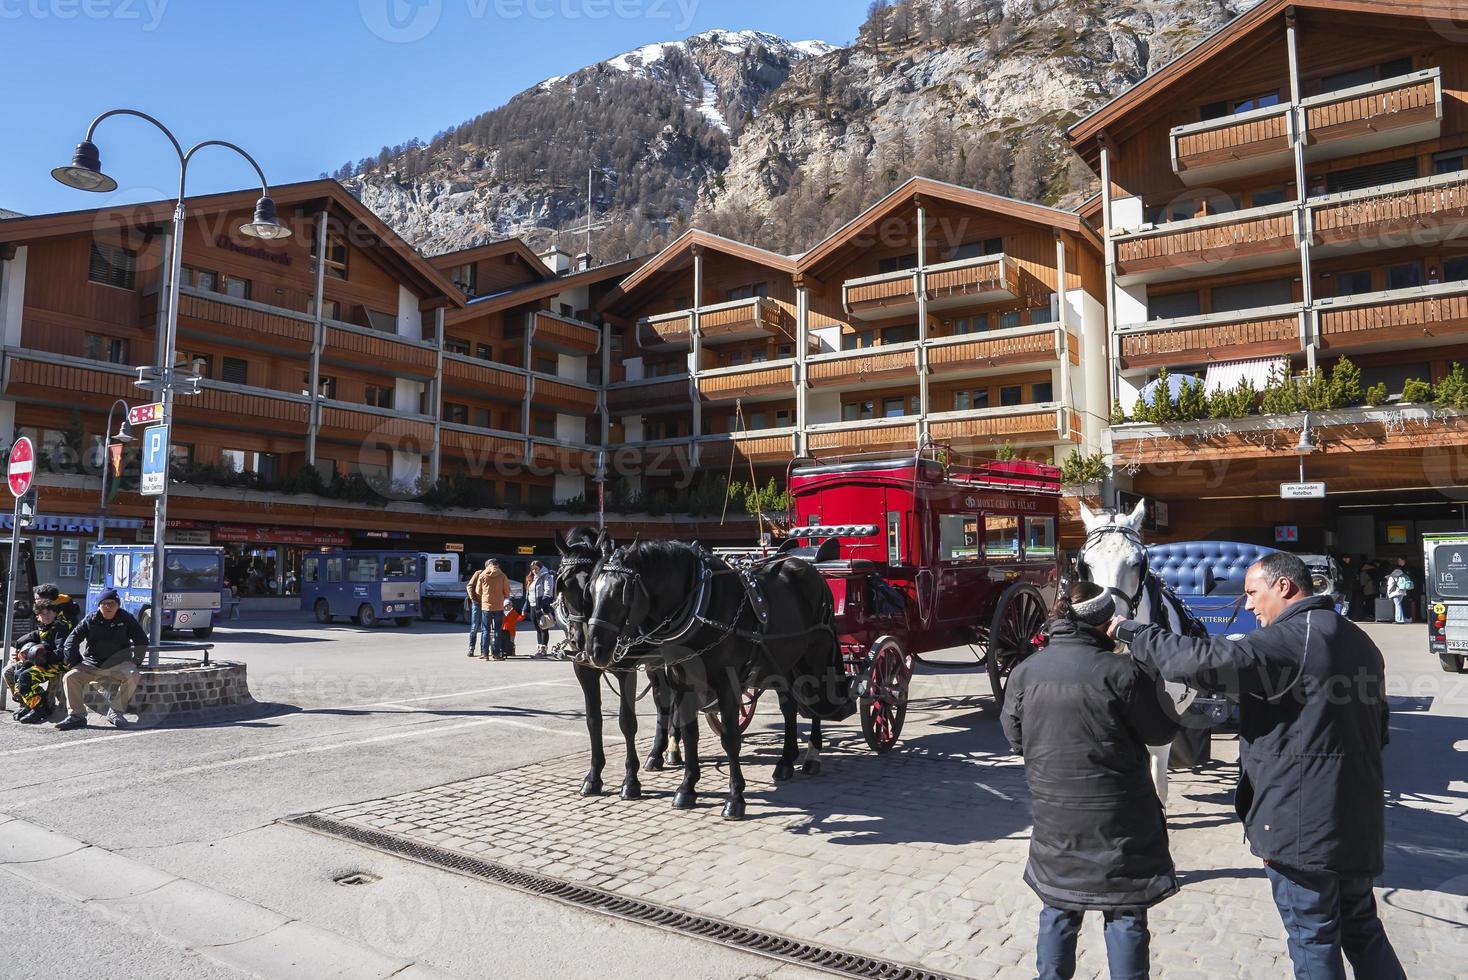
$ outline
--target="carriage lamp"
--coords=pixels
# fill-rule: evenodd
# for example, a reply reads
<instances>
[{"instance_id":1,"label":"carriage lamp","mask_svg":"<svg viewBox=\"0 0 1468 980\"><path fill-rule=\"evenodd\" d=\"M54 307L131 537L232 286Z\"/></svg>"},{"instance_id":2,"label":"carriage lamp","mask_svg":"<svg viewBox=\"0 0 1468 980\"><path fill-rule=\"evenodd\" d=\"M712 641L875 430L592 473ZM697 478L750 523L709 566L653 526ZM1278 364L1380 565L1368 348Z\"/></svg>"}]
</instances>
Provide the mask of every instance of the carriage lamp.
<instances>
[{"instance_id":1,"label":"carriage lamp","mask_svg":"<svg viewBox=\"0 0 1468 980\"><path fill-rule=\"evenodd\" d=\"M56 180L72 188L91 192L106 193L117 189L117 182L101 170L99 149L91 140L85 140L77 145L71 165L54 168L51 173Z\"/></svg>"}]
</instances>

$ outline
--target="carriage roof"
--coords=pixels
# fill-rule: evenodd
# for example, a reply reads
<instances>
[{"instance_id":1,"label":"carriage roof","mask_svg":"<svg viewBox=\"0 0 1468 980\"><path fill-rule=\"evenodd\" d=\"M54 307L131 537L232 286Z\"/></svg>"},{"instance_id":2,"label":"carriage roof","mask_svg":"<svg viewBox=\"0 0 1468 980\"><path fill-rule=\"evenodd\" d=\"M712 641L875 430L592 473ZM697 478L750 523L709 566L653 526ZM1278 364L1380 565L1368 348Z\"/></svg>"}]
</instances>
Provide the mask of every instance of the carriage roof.
<instances>
[{"instance_id":1,"label":"carriage roof","mask_svg":"<svg viewBox=\"0 0 1468 980\"><path fill-rule=\"evenodd\" d=\"M791 467L789 485L792 494L842 485L896 484L911 490L916 494L931 494L936 490L981 490L1030 495L1060 496L1061 490L1060 470L1055 466L1024 460L996 460L960 456L943 447L928 446L913 455L839 458L827 461L797 460Z\"/></svg>"}]
</instances>

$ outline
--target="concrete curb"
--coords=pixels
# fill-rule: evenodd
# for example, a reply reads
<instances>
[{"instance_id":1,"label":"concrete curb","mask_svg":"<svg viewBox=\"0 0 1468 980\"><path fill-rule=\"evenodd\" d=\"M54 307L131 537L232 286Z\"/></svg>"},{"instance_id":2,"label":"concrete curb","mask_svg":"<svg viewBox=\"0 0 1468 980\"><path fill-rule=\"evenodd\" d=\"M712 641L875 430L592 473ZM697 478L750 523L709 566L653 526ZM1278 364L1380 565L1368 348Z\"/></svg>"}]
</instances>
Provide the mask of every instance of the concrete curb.
<instances>
[{"instance_id":1,"label":"concrete curb","mask_svg":"<svg viewBox=\"0 0 1468 980\"><path fill-rule=\"evenodd\" d=\"M422 980L451 980L450 975L429 966L385 954L365 944L48 829L16 817L0 814L0 870L53 892L94 913L124 922L225 966L263 977L308 980L337 977L364 980L413 977Z\"/></svg>"}]
</instances>

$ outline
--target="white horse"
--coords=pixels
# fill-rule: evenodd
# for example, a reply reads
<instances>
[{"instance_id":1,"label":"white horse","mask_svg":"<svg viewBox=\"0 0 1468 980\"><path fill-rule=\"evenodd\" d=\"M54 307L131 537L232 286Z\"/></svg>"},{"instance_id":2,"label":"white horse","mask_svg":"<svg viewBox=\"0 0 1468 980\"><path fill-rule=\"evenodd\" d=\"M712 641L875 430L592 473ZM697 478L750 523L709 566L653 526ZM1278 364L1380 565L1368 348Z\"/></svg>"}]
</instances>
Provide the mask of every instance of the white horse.
<instances>
[{"instance_id":1,"label":"white horse","mask_svg":"<svg viewBox=\"0 0 1468 980\"><path fill-rule=\"evenodd\" d=\"M1082 503L1079 509L1088 535L1078 558L1078 572L1082 578L1108 589L1116 600L1118 614L1141 623L1156 623L1179 635L1188 633L1187 615L1177 598L1164 590L1162 580L1151 572L1141 529L1145 515L1145 501L1140 501L1131 513L1124 515L1108 510L1093 512ZM1168 766L1171 750L1170 745L1149 747L1152 779L1164 808L1168 800ZM1164 685L1176 715L1182 715L1197 693L1182 685L1168 682Z\"/></svg>"}]
</instances>

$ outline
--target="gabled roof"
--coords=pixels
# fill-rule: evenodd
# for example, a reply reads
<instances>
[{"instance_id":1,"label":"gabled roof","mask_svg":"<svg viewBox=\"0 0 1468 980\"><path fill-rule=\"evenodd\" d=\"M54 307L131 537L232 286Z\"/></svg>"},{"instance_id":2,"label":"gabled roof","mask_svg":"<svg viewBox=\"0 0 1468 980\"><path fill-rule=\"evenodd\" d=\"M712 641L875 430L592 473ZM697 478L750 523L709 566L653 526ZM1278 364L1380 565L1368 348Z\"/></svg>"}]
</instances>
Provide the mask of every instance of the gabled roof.
<instances>
[{"instance_id":1,"label":"gabled roof","mask_svg":"<svg viewBox=\"0 0 1468 980\"><path fill-rule=\"evenodd\" d=\"M528 268L540 280L553 278L555 274L523 240L517 237L511 237L472 247L444 253L429 257L428 261L437 269L447 271L459 266L511 254L521 259Z\"/></svg>"},{"instance_id":2,"label":"gabled roof","mask_svg":"<svg viewBox=\"0 0 1468 980\"><path fill-rule=\"evenodd\" d=\"M797 257L784 255L697 229L689 229L629 276L600 304L602 309L613 309L632 292L646 284L661 273L678 271L690 266L695 246L768 267L792 276L796 271Z\"/></svg>"},{"instance_id":3,"label":"gabled roof","mask_svg":"<svg viewBox=\"0 0 1468 980\"><path fill-rule=\"evenodd\" d=\"M552 278L469 300L464 309L454 311L446 317L446 323L451 324L463 322L478 317L551 297L567 290L608 281L618 281L633 272L648 259L645 255Z\"/></svg>"},{"instance_id":4,"label":"gabled roof","mask_svg":"<svg viewBox=\"0 0 1468 980\"><path fill-rule=\"evenodd\" d=\"M1212 33L1170 62L1125 91L1070 128L1066 134L1082 157L1094 166L1099 152L1098 139L1103 132L1117 126L1165 90L1209 66L1264 29L1283 26L1273 24L1274 19L1293 7L1300 11L1328 12L1338 25L1340 17L1365 15L1410 18L1418 22L1425 32L1432 32L1433 23L1456 24L1461 14L1461 0L1263 0L1259 4Z\"/></svg>"},{"instance_id":5,"label":"gabled roof","mask_svg":"<svg viewBox=\"0 0 1468 980\"><path fill-rule=\"evenodd\" d=\"M382 246L382 257L398 273L419 287L434 305L463 306L464 296L433 265L396 234L389 226L334 179L321 179L271 186L270 193L283 215L288 207L324 202L339 216L358 223ZM39 239L93 232L97 217L106 207L0 220L0 243L22 243ZM221 211L242 211L252 209L259 195L258 188L186 198L185 204L190 213ZM131 225L171 222L176 202L170 200L125 205L126 218Z\"/></svg>"},{"instance_id":6,"label":"gabled roof","mask_svg":"<svg viewBox=\"0 0 1468 980\"><path fill-rule=\"evenodd\" d=\"M1077 213L1005 197L924 177L912 177L799 258L797 272L815 275L817 270L856 238L894 213L911 204L914 195L993 213L999 216L1055 228L1086 236L1100 249L1101 244L1095 232Z\"/></svg>"}]
</instances>

